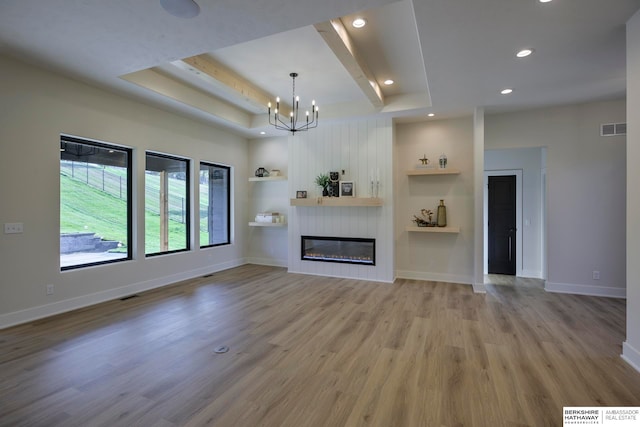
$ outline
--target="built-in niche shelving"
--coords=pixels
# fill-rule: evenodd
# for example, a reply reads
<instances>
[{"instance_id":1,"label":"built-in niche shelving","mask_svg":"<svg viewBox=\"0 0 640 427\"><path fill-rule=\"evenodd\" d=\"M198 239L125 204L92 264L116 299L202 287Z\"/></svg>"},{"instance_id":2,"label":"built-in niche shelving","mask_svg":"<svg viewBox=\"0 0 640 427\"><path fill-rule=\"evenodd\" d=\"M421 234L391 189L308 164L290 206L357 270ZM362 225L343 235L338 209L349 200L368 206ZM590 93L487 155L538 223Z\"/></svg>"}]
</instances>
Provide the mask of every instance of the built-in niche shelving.
<instances>
[{"instance_id":1,"label":"built-in niche shelving","mask_svg":"<svg viewBox=\"0 0 640 427\"><path fill-rule=\"evenodd\" d=\"M278 176L256 177L249 177L248 180L250 182L266 182L287 181L287 177L282 175L276 175ZM269 222L258 222L252 221L247 224L251 227L267 227L286 228L288 223L284 222L271 223Z\"/></svg>"},{"instance_id":2,"label":"built-in niche shelving","mask_svg":"<svg viewBox=\"0 0 640 427\"><path fill-rule=\"evenodd\" d=\"M383 205L383 199L381 198L335 197L319 197L315 198L300 198L290 199L290 206L311 207L378 207Z\"/></svg>"},{"instance_id":3,"label":"built-in niche shelving","mask_svg":"<svg viewBox=\"0 0 640 427\"><path fill-rule=\"evenodd\" d=\"M407 226L405 230L409 232L432 233L459 233L461 228L457 227L425 227L411 226Z\"/></svg>"},{"instance_id":4,"label":"built-in niche shelving","mask_svg":"<svg viewBox=\"0 0 640 427\"><path fill-rule=\"evenodd\" d=\"M407 175L411 176L434 175L456 175L461 173L460 170L451 168L418 168L416 169L407 170Z\"/></svg>"},{"instance_id":5,"label":"built-in niche shelving","mask_svg":"<svg viewBox=\"0 0 640 427\"><path fill-rule=\"evenodd\" d=\"M425 176L448 175L458 175L462 172L458 169L450 168L417 168L415 169L407 170L406 174L410 177L414 176ZM406 226L405 230L409 232L428 233L459 233L461 228L452 226L442 227L428 227Z\"/></svg>"},{"instance_id":6,"label":"built-in niche shelving","mask_svg":"<svg viewBox=\"0 0 640 427\"><path fill-rule=\"evenodd\" d=\"M279 175L278 176L258 177L249 177L248 181L252 182L273 181L286 181L288 177Z\"/></svg>"}]
</instances>

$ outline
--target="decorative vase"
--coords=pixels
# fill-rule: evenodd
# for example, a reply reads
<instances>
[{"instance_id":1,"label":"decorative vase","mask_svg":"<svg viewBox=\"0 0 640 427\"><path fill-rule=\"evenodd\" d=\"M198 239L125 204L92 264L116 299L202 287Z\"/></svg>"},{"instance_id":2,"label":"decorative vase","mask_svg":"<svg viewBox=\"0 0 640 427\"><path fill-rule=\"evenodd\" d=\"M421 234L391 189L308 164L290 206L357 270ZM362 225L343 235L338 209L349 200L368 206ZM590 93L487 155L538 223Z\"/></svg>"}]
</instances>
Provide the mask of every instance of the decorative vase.
<instances>
[{"instance_id":1,"label":"decorative vase","mask_svg":"<svg viewBox=\"0 0 640 427\"><path fill-rule=\"evenodd\" d=\"M447 156L444 154L442 154L439 159L439 167L442 169L446 168L447 164Z\"/></svg>"},{"instance_id":2,"label":"decorative vase","mask_svg":"<svg viewBox=\"0 0 640 427\"><path fill-rule=\"evenodd\" d=\"M440 199L440 204L437 209L437 226L440 227L446 227L447 223L446 212L446 207L444 204L444 200Z\"/></svg>"},{"instance_id":3,"label":"decorative vase","mask_svg":"<svg viewBox=\"0 0 640 427\"><path fill-rule=\"evenodd\" d=\"M324 197L328 197L329 195L329 193L327 187L324 187L322 191L322 196Z\"/></svg>"}]
</instances>

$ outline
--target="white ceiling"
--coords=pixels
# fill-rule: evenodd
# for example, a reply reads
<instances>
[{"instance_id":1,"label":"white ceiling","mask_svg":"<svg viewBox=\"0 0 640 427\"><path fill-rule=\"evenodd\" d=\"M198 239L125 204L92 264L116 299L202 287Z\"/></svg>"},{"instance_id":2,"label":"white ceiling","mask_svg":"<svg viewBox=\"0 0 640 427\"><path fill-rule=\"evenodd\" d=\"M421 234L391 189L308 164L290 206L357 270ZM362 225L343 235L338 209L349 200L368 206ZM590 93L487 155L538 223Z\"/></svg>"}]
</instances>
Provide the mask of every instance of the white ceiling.
<instances>
[{"instance_id":1,"label":"white ceiling","mask_svg":"<svg viewBox=\"0 0 640 427\"><path fill-rule=\"evenodd\" d=\"M491 112L624 96L625 88L625 23L640 7L640 0L556 0L543 4L535 0L352 0L198 0L202 14L190 20L167 15L157 0L0 0L0 52L190 117L225 126L248 137L257 137L258 130L267 130L265 108L249 104L241 97L171 64L175 61L203 53L271 96L291 97L290 72L299 72L295 90L304 104L316 99L322 110L321 120L336 120L365 115L388 115L406 120L423 119L428 111L444 117L471 113L475 107L484 107ZM355 46L355 55L371 71L378 83L390 77L396 84L381 88L384 96L383 108L374 107L313 25L341 17ZM121 76L150 68L201 97L198 102L176 99L125 80ZM217 110L221 102L248 119L233 121ZM354 16L365 16L369 25L359 31L347 25ZM525 46L536 50L529 58L517 59L514 53ZM498 92L506 86L515 90L507 97ZM212 108L202 108L210 99Z\"/></svg>"}]
</instances>

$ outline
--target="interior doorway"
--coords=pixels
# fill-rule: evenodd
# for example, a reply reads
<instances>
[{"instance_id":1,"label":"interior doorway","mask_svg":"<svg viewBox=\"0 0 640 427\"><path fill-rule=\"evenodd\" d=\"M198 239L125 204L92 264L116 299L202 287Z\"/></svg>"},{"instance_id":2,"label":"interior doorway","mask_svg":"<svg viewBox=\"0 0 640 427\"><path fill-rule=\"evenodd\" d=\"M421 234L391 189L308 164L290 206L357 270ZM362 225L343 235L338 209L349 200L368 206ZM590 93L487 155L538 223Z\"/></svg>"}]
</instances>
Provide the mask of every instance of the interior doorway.
<instances>
[{"instance_id":1,"label":"interior doorway","mask_svg":"<svg viewBox=\"0 0 640 427\"><path fill-rule=\"evenodd\" d=\"M515 237L511 243L515 246L516 272L516 277L545 279L547 258L546 247L546 173L547 151L545 147L529 147L527 148L509 148L485 150L484 167L484 210L483 214L484 252L484 275L488 274L488 259L489 249L488 245L489 191L489 176L495 177L516 175L516 226ZM506 280L510 275L504 275Z\"/></svg>"},{"instance_id":2,"label":"interior doorway","mask_svg":"<svg viewBox=\"0 0 640 427\"><path fill-rule=\"evenodd\" d=\"M503 170L485 170L484 175L484 272L485 275L495 271L495 269L489 270L490 251L498 255L501 260L509 260L509 252L511 256L511 263L515 266L515 270L511 269L498 274L508 274L518 276L523 276L522 219L523 193L522 189L523 169L507 169ZM490 232L489 228L490 206L489 181L491 179L497 178L497 182L502 181L502 177L511 177L514 182L511 189L515 191L515 200L512 206L515 210L514 226L508 228L514 228L510 243L508 237L502 236L499 242L494 241L494 246L490 247ZM499 268L504 269L504 264Z\"/></svg>"},{"instance_id":3,"label":"interior doorway","mask_svg":"<svg viewBox=\"0 0 640 427\"><path fill-rule=\"evenodd\" d=\"M488 274L516 275L516 255L517 241L516 230L516 175L488 176L488 221L487 226L488 232L487 236L488 246Z\"/></svg>"}]
</instances>

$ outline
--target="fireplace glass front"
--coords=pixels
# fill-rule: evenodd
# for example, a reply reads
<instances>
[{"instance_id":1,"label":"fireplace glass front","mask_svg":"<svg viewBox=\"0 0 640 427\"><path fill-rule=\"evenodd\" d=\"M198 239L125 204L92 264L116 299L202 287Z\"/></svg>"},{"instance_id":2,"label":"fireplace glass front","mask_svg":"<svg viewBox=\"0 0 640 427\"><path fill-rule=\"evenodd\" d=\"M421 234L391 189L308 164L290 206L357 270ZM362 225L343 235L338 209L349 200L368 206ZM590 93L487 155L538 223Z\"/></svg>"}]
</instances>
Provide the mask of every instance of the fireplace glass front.
<instances>
[{"instance_id":1,"label":"fireplace glass front","mask_svg":"<svg viewBox=\"0 0 640 427\"><path fill-rule=\"evenodd\" d=\"M365 265L375 265L375 239L361 238L327 237L311 236L301 236L301 260L328 262L347 263Z\"/></svg>"}]
</instances>

